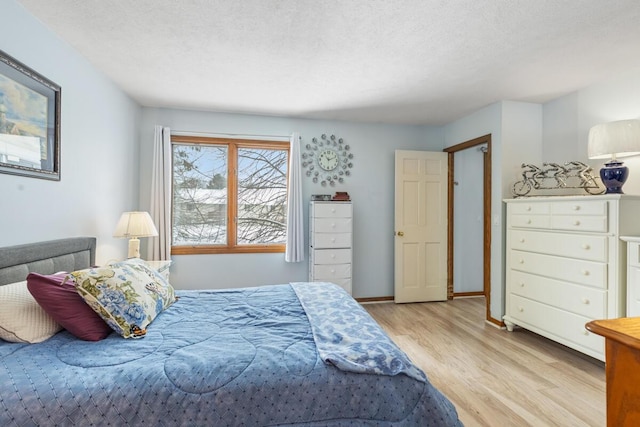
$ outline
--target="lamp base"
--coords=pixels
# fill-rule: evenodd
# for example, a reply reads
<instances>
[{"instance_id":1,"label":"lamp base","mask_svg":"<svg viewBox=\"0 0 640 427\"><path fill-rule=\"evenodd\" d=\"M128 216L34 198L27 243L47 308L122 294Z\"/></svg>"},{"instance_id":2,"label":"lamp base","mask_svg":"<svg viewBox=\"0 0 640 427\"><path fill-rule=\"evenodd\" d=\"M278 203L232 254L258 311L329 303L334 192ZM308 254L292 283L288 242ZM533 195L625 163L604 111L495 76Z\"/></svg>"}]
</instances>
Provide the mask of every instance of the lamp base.
<instances>
[{"instance_id":1,"label":"lamp base","mask_svg":"<svg viewBox=\"0 0 640 427\"><path fill-rule=\"evenodd\" d=\"M128 249L128 258L140 258L140 250L139 252L140 244L140 240L137 238L132 238L129 240Z\"/></svg>"},{"instance_id":2,"label":"lamp base","mask_svg":"<svg viewBox=\"0 0 640 427\"><path fill-rule=\"evenodd\" d=\"M620 160L611 160L604 165L600 170L600 176L603 183L606 188L605 194L623 194L622 187L628 177L628 169Z\"/></svg>"}]
</instances>

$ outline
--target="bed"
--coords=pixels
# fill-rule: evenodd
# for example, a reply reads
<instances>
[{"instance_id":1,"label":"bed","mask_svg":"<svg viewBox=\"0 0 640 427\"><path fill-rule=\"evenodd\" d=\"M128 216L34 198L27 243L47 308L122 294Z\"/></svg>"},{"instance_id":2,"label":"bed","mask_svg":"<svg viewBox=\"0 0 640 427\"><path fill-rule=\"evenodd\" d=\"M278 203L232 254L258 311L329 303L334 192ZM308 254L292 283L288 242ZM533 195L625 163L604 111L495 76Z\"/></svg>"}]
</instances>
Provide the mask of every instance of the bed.
<instances>
[{"instance_id":1,"label":"bed","mask_svg":"<svg viewBox=\"0 0 640 427\"><path fill-rule=\"evenodd\" d=\"M79 339L65 328L39 343L0 342L0 426L64 425L245 426L339 426L343 425L408 426L461 426L456 410L449 400L430 384L427 378L389 338L358 303L339 287L328 283L292 283L253 288L221 290L175 291L177 300L154 318L141 339L126 339L114 331L96 342ZM52 274L86 269L95 263L96 240L90 236L0 248L0 286L24 281L29 273Z\"/></svg>"}]
</instances>

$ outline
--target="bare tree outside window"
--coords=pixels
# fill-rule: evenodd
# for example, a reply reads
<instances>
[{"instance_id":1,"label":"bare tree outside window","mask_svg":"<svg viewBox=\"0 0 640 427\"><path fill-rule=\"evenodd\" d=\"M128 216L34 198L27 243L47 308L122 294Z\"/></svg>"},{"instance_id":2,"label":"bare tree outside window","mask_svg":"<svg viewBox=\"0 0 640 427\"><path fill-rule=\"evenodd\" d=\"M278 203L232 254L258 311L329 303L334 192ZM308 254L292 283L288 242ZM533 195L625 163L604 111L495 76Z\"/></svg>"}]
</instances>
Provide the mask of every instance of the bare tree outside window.
<instances>
[{"instance_id":1,"label":"bare tree outside window","mask_svg":"<svg viewBox=\"0 0 640 427\"><path fill-rule=\"evenodd\" d=\"M227 146L210 146L173 144L173 245L227 244Z\"/></svg>"},{"instance_id":2,"label":"bare tree outside window","mask_svg":"<svg viewBox=\"0 0 640 427\"><path fill-rule=\"evenodd\" d=\"M207 143L188 143L188 136L173 141L173 229L172 244L174 248L182 246L194 247L213 246L225 248L260 246L278 245L283 248L286 240L286 211L287 189L288 145L268 143L262 147L254 141L231 140L207 139Z\"/></svg>"},{"instance_id":3,"label":"bare tree outside window","mask_svg":"<svg viewBox=\"0 0 640 427\"><path fill-rule=\"evenodd\" d=\"M238 215L237 240L238 244L247 244L284 243L286 239L286 214L288 153L280 150L238 149Z\"/></svg>"}]
</instances>

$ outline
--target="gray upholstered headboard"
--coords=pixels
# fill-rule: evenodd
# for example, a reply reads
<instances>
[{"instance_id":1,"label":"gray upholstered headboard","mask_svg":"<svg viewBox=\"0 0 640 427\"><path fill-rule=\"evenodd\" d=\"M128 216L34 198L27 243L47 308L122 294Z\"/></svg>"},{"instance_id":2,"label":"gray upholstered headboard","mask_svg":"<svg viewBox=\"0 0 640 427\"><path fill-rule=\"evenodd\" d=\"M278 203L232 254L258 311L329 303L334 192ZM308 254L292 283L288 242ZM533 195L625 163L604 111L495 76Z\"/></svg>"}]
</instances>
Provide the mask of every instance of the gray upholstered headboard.
<instances>
[{"instance_id":1,"label":"gray upholstered headboard","mask_svg":"<svg viewBox=\"0 0 640 427\"><path fill-rule=\"evenodd\" d=\"M26 280L27 273L34 272L42 274L51 274L61 271L72 271L82 269L94 265L95 261L96 237L76 237L5 247L0 248L0 285Z\"/></svg>"}]
</instances>

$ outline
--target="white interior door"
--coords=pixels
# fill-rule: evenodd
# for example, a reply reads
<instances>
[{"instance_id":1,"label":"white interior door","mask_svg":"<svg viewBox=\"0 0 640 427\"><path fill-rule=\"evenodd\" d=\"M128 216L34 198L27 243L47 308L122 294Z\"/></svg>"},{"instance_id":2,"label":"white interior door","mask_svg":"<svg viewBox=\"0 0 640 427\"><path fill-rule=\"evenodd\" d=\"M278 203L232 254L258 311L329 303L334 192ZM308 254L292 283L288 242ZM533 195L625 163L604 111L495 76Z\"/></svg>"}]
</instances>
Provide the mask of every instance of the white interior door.
<instances>
[{"instance_id":1,"label":"white interior door","mask_svg":"<svg viewBox=\"0 0 640 427\"><path fill-rule=\"evenodd\" d=\"M395 271L394 275L395 285L395 302L400 303L411 302L438 301L447 300L447 153L397 150L395 154Z\"/></svg>"}]
</instances>

